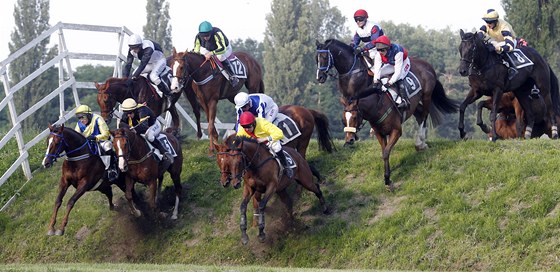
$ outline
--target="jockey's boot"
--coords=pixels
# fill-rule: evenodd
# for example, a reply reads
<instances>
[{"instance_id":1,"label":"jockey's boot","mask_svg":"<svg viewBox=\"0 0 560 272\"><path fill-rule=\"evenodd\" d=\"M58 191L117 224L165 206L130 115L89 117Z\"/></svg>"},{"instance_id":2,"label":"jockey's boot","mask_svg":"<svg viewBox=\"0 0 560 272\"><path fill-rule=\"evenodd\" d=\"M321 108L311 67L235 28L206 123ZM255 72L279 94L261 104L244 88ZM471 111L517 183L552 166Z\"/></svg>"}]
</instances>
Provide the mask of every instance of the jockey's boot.
<instances>
[{"instance_id":1,"label":"jockey's boot","mask_svg":"<svg viewBox=\"0 0 560 272\"><path fill-rule=\"evenodd\" d=\"M158 149L162 155L164 157L161 159L169 162L169 164L173 164L174 160L173 156L171 155L167 149L159 140L155 139L152 143L152 145Z\"/></svg>"},{"instance_id":2,"label":"jockey's boot","mask_svg":"<svg viewBox=\"0 0 560 272\"><path fill-rule=\"evenodd\" d=\"M502 57L502 62L508 69L508 79L510 80L516 75L518 71L509 63L507 54L508 53L504 52L499 55Z\"/></svg>"},{"instance_id":3,"label":"jockey's boot","mask_svg":"<svg viewBox=\"0 0 560 272\"><path fill-rule=\"evenodd\" d=\"M398 80L396 83L397 88L399 89L399 94L401 97L402 102L399 105L399 107L406 109L408 109L410 105L410 103L408 95L406 91L406 88L403 80Z\"/></svg>"},{"instance_id":4,"label":"jockey's boot","mask_svg":"<svg viewBox=\"0 0 560 272\"><path fill-rule=\"evenodd\" d=\"M107 170L107 177L109 182L112 183L113 183L118 179L119 173L117 162L117 158L115 152L112 150L108 150L110 151L106 151L106 154L110 156L110 161L109 166Z\"/></svg>"},{"instance_id":5,"label":"jockey's boot","mask_svg":"<svg viewBox=\"0 0 560 272\"><path fill-rule=\"evenodd\" d=\"M231 61L230 63L229 59L227 59L221 63L223 64L225 69L229 76L229 80L232 86L235 87L239 82L239 80L233 71Z\"/></svg>"},{"instance_id":6,"label":"jockey's boot","mask_svg":"<svg viewBox=\"0 0 560 272\"><path fill-rule=\"evenodd\" d=\"M280 151L275 154L278 156L278 157L283 166L285 175L289 178L292 179L294 174L293 173L293 169L290 168L287 162L285 155L281 149Z\"/></svg>"}]
</instances>

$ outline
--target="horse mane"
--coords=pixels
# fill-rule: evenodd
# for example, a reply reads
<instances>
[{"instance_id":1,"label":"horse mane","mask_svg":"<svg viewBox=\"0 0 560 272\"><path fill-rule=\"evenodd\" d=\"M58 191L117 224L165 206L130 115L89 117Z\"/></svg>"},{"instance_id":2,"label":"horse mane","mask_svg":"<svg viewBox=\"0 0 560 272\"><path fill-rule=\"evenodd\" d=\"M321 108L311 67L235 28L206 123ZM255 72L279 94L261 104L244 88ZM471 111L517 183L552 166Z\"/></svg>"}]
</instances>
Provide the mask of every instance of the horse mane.
<instances>
[{"instance_id":1,"label":"horse mane","mask_svg":"<svg viewBox=\"0 0 560 272\"><path fill-rule=\"evenodd\" d=\"M123 78L115 77L111 77L107 79L106 82L106 83L110 83L108 84L118 82L123 82L124 79Z\"/></svg>"},{"instance_id":2,"label":"horse mane","mask_svg":"<svg viewBox=\"0 0 560 272\"><path fill-rule=\"evenodd\" d=\"M327 39L324 44L327 46L332 45L338 47L342 47L342 49L351 49L351 46L339 40L332 38L331 39Z\"/></svg>"},{"instance_id":3,"label":"horse mane","mask_svg":"<svg viewBox=\"0 0 560 272\"><path fill-rule=\"evenodd\" d=\"M348 98L348 101L356 100L357 99L361 99L367 97L371 95L378 94L382 92L382 90L381 88L373 87L369 87L367 88L353 96Z\"/></svg>"}]
</instances>

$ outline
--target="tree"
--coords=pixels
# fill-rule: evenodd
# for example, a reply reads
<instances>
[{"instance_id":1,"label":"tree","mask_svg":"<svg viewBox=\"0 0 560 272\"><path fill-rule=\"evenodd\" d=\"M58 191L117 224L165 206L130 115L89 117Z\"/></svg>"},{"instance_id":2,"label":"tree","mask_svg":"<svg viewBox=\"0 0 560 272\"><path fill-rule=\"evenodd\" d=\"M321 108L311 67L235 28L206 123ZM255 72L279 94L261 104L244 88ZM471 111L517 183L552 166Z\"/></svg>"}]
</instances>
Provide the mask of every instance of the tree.
<instances>
[{"instance_id":1,"label":"tree","mask_svg":"<svg viewBox=\"0 0 560 272\"><path fill-rule=\"evenodd\" d=\"M11 40L8 45L11 54L27 44L42 33L50 28L49 22L49 0L18 0L14 8L15 29L11 34ZM10 82L11 86L13 86L38 69L48 60L49 55L52 57L56 51L47 49L50 38L46 38L39 44L11 63L9 68ZM49 72L42 75L33 80L15 93L14 99L18 113L30 108L34 104L45 96L57 87L56 73L53 68ZM29 128L36 124L43 126L49 119L52 119L52 110L49 110L49 105L43 107L37 112L24 121L23 126Z\"/></svg>"},{"instance_id":2,"label":"tree","mask_svg":"<svg viewBox=\"0 0 560 272\"><path fill-rule=\"evenodd\" d=\"M292 104L296 101L300 104L306 104L308 95L304 93L308 82L313 79L316 71L315 54L315 39L323 39L327 35L337 37L341 35L339 31L344 28L344 21L338 9L329 7L328 0L309 0L305 1L291 0L273 0L271 4L271 13L267 17L267 31L265 31L264 45L265 51L264 64L267 75L265 79L265 90L270 94L281 104Z\"/></svg>"},{"instance_id":3,"label":"tree","mask_svg":"<svg viewBox=\"0 0 560 272\"><path fill-rule=\"evenodd\" d=\"M517 36L522 37L544 57L554 69L560 68L560 47L559 45L560 39L559 35L560 25L558 18L560 18L560 1L538 0L539 1L530 0L501 0L507 16L506 20L511 23Z\"/></svg>"},{"instance_id":4,"label":"tree","mask_svg":"<svg viewBox=\"0 0 560 272\"><path fill-rule=\"evenodd\" d=\"M147 14L147 24L143 27L144 37L152 40L159 43L161 45L165 55L170 55L173 47L172 42L172 28L169 23L170 19L169 10L169 3L166 2L166 0L148 0L146 8Z\"/></svg>"}]
</instances>

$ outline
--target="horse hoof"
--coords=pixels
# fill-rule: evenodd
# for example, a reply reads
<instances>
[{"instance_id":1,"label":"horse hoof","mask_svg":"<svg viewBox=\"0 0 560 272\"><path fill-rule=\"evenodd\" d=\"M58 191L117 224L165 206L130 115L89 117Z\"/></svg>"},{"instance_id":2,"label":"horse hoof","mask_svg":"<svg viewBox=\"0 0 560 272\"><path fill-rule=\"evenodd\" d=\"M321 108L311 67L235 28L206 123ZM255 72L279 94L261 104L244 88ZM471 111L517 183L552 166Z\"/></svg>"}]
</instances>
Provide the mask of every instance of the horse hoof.
<instances>
[{"instance_id":1,"label":"horse hoof","mask_svg":"<svg viewBox=\"0 0 560 272\"><path fill-rule=\"evenodd\" d=\"M247 235L245 235L247 234L243 235L241 241L242 239L242 244L245 245L247 245L249 241L249 239Z\"/></svg>"},{"instance_id":2,"label":"horse hoof","mask_svg":"<svg viewBox=\"0 0 560 272\"><path fill-rule=\"evenodd\" d=\"M56 230L55 235L60 236L62 236L64 234L64 230Z\"/></svg>"},{"instance_id":3,"label":"horse hoof","mask_svg":"<svg viewBox=\"0 0 560 272\"><path fill-rule=\"evenodd\" d=\"M136 217L141 217L142 214L141 211L137 210L133 211L131 211L131 215L132 214Z\"/></svg>"},{"instance_id":4,"label":"horse hoof","mask_svg":"<svg viewBox=\"0 0 560 272\"><path fill-rule=\"evenodd\" d=\"M386 190L390 192L394 192L394 186L392 182L390 183L392 184L386 185L385 186Z\"/></svg>"},{"instance_id":5,"label":"horse hoof","mask_svg":"<svg viewBox=\"0 0 560 272\"><path fill-rule=\"evenodd\" d=\"M173 220L177 220L178 218L178 216L176 215L174 215L170 218Z\"/></svg>"},{"instance_id":6,"label":"horse hoof","mask_svg":"<svg viewBox=\"0 0 560 272\"><path fill-rule=\"evenodd\" d=\"M323 214L328 215L332 213L333 212L329 209L331 208L326 207L323 211Z\"/></svg>"},{"instance_id":7,"label":"horse hoof","mask_svg":"<svg viewBox=\"0 0 560 272\"><path fill-rule=\"evenodd\" d=\"M265 242L266 236L264 233L258 235L259 240L261 243Z\"/></svg>"},{"instance_id":8,"label":"horse hoof","mask_svg":"<svg viewBox=\"0 0 560 272\"><path fill-rule=\"evenodd\" d=\"M55 235L55 231L51 229L51 231L50 229L47 233L48 236L52 236Z\"/></svg>"}]
</instances>

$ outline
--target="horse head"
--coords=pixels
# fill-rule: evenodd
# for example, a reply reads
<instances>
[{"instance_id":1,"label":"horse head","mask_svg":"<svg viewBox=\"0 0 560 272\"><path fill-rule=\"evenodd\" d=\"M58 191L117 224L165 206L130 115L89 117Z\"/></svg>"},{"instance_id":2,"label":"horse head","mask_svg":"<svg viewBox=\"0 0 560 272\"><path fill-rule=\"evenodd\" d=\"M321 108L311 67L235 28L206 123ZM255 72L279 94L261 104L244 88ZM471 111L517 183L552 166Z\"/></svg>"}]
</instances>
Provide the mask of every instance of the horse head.
<instances>
[{"instance_id":1,"label":"horse head","mask_svg":"<svg viewBox=\"0 0 560 272\"><path fill-rule=\"evenodd\" d=\"M245 152L250 149L250 145L244 145L245 141L250 142L252 141L248 138L235 136L236 137L230 137L226 142L228 150L227 158L226 160L230 175L231 180L231 184L234 189L237 189L241 187L242 179L246 172L247 168L246 154Z\"/></svg>"},{"instance_id":2,"label":"horse head","mask_svg":"<svg viewBox=\"0 0 560 272\"><path fill-rule=\"evenodd\" d=\"M125 98L128 88L125 83L126 83L126 78L113 78L106 79L106 82L101 84L95 82L95 86L98 91L97 97L97 101L100 107L101 115L108 125L110 124L117 102L122 102Z\"/></svg>"},{"instance_id":3,"label":"horse head","mask_svg":"<svg viewBox=\"0 0 560 272\"><path fill-rule=\"evenodd\" d=\"M316 78L319 83L323 83L327 81L328 75L329 70L333 67L334 62L332 54L328 48L327 43L323 44L316 40L317 54L317 74Z\"/></svg>"},{"instance_id":4,"label":"horse head","mask_svg":"<svg viewBox=\"0 0 560 272\"><path fill-rule=\"evenodd\" d=\"M175 47L173 47L172 56L168 62L168 64L172 70L172 77L170 89L173 91L176 91L183 88L187 77L186 70L184 68L184 57L185 53L176 51Z\"/></svg>"},{"instance_id":5,"label":"horse head","mask_svg":"<svg viewBox=\"0 0 560 272\"><path fill-rule=\"evenodd\" d=\"M210 78L214 72L214 68L211 66L202 66L207 62L204 56L198 53L186 51L184 52L177 52L174 48L173 53L173 58L168 62L172 62L170 65L172 69L172 75L171 90L177 90L182 88L187 84L189 80L195 80L199 82L203 82Z\"/></svg>"},{"instance_id":6,"label":"horse head","mask_svg":"<svg viewBox=\"0 0 560 272\"><path fill-rule=\"evenodd\" d=\"M122 127L116 130L111 131L113 138L113 149L114 149L118 159L118 166L121 172L128 172L128 163L130 156L131 148L131 142L130 144L131 137L128 136L135 132L126 127Z\"/></svg>"},{"instance_id":7,"label":"horse head","mask_svg":"<svg viewBox=\"0 0 560 272\"><path fill-rule=\"evenodd\" d=\"M341 103L344 107L342 122L344 126L345 138L345 142L344 146L352 145L356 141L359 139L357 133L360 129L363 122L363 117L360 113L358 106L358 99L356 99L341 97L340 100Z\"/></svg>"},{"instance_id":8,"label":"horse head","mask_svg":"<svg viewBox=\"0 0 560 272\"><path fill-rule=\"evenodd\" d=\"M214 143L214 147L216 152L216 160L221 173L220 180L221 185L225 188L229 186L231 181L231 173L229 165L230 161L229 157L232 156L229 149L227 145L223 144L218 144Z\"/></svg>"},{"instance_id":9,"label":"horse head","mask_svg":"<svg viewBox=\"0 0 560 272\"><path fill-rule=\"evenodd\" d=\"M490 52L494 51L494 46L486 42L482 33L470 33L472 32L465 33L461 28L460 32L461 40L459 47L460 58L461 57L459 69L459 73L463 76L468 76L474 68L476 70L481 70L485 65L489 57Z\"/></svg>"},{"instance_id":10,"label":"horse head","mask_svg":"<svg viewBox=\"0 0 560 272\"><path fill-rule=\"evenodd\" d=\"M69 160L73 160L76 156L80 160L82 155L92 152L90 149L93 147L88 146L88 142L84 136L76 131L65 127L64 124L60 125L54 125L48 124L50 133L46 140L47 142L47 150L42 164L45 168L49 168L60 157L65 155L60 155L64 151Z\"/></svg>"}]
</instances>

